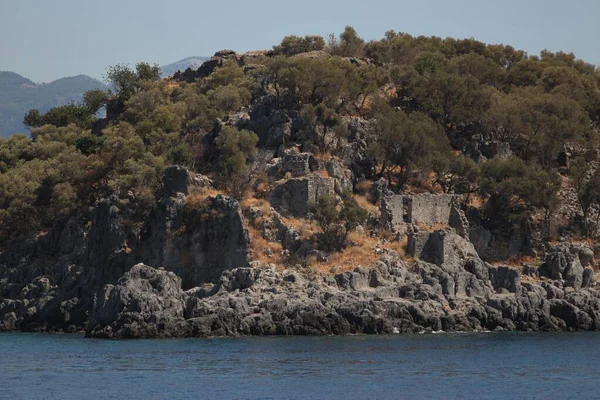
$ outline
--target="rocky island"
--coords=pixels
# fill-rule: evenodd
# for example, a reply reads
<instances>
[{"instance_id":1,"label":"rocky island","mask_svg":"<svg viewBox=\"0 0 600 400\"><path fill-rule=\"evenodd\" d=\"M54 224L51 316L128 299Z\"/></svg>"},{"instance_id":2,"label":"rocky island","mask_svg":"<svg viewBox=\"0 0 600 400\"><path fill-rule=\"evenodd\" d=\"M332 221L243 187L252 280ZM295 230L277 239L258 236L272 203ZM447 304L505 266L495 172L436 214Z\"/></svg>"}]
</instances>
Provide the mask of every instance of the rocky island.
<instances>
[{"instance_id":1,"label":"rocky island","mask_svg":"<svg viewBox=\"0 0 600 400\"><path fill-rule=\"evenodd\" d=\"M117 92L90 91L82 103L58 107L42 115L34 109L24 118L32 133L0 140L0 331L83 332L93 338L201 337L251 335L325 335L502 330L537 331L600 330L600 290L597 267L600 208L599 132L600 114L600 74L595 67L565 53L543 52L538 58L504 45L487 45L478 41L417 37L391 31L380 41L364 42L350 26L337 38L289 36L271 50L241 54L221 50L196 70L189 69L162 80L158 67L140 62L134 70L118 64L107 74ZM106 118L95 117L100 107L106 107Z\"/></svg>"}]
</instances>

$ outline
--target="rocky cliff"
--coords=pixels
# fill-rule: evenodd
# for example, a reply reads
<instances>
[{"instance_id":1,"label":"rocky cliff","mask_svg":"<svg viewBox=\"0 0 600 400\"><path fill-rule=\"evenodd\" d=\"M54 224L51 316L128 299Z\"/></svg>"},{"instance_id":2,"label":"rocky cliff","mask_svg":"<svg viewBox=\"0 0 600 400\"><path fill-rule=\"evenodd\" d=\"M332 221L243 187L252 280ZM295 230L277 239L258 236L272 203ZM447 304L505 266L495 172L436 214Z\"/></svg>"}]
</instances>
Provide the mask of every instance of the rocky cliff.
<instances>
[{"instance_id":1,"label":"rocky cliff","mask_svg":"<svg viewBox=\"0 0 600 400\"><path fill-rule=\"evenodd\" d=\"M421 161L429 150L417 156L393 147L401 141L394 129L401 123L419 132L414 138L409 128L402 136L419 150L424 136L437 132L419 111L403 118L394 105L379 121L360 110L369 101L361 93L348 105L329 83L339 110L335 116L322 107L319 78L330 67L351 73L357 65L372 66L369 61L314 52L289 57L288 74L301 59L332 61L312 76L314 90L294 86L283 91L286 82L269 52L240 55L222 50L200 67L179 73L168 81L145 83L138 93L89 137L40 130L37 142L18 144L27 149L5 162L6 177L22 166L28 179L56 166L61 167L32 187L23 176L3 200L0 217L22 230L14 234L4 229L0 265L0 330L79 332L98 338L135 338L246 335L308 335L445 331L509 330L540 331L600 330L600 287L597 279L596 244L586 235L592 213L571 201L577 195L568 173L556 180L561 191L547 203L543 171L512 158L509 144L466 133L473 125L461 125L463 136L449 132L448 157L461 152L459 172L432 162L426 168ZM31 153L47 161L47 151L71 149L48 165L38 162L28 169ZM145 113L146 96L160 99L154 113ZM210 100L222 105L226 116L204 108ZM30 189L31 208L17 194ZM470 180L469 168L484 170L491 170ZM551 207L570 217L557 222ZM580 182L593 181L585 170ZM45 217L42 211L54 212L55 219ZM521 172L530 174L522 186ZM71 181L58 180L72 173ZM73 171L84 164L85 172Z\"/></svg>"}]
</instances>

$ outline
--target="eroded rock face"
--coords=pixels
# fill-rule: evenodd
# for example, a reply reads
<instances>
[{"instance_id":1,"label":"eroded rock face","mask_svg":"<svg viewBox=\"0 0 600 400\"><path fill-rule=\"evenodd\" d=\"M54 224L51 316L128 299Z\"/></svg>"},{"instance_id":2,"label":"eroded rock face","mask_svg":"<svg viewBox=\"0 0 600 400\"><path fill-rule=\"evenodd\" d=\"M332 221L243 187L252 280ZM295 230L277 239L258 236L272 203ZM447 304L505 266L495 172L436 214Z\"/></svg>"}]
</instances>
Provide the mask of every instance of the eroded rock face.
<instances>
[{"instance_id":1,"label":"eroded rock face","mask_svg":"<svg viewBox=\"0 0 600 400\"><path fill-rule=\"evenodd\" d=\"M142 235L143 250L140 260L174 272L181 277L185 288L190 288L206 282L217 281L224 270L247 266L250 240L239 203L235 199L219 195L207 198L206 205L194 210L185 210L185 197L165 199L164 203L157 209L154 216Z\"/></svg>"},{"instance_id":2,"label":"eroded rock face","mask_svg":"<svg viewBox=\"0 0 600 400\"><path fill-rule=\"evenodd\" d=\"M87 238L87 263L95 275L95 281L102 284L108 282L114 282L131 266L131 262L125 227L123 223L124 218L118 206L115 198L100 200L92 212L91 219L91 226Z\"/></svg>"},{"instance_id":3,"label":"eroded rock face","mask_svg":"<svg viewBox=\"0 0 600 400\"><path fill-rule=\"evenodd\" d=\"M578 256L571 253L558 251L547 255L545 263L540 267L539 272L540 276L564 282L565 286L571 287L579 290L584 284L584 269ZM585 283L589 285L589 275L585 277L587 280Z\"/></svg>"}]
</instances>

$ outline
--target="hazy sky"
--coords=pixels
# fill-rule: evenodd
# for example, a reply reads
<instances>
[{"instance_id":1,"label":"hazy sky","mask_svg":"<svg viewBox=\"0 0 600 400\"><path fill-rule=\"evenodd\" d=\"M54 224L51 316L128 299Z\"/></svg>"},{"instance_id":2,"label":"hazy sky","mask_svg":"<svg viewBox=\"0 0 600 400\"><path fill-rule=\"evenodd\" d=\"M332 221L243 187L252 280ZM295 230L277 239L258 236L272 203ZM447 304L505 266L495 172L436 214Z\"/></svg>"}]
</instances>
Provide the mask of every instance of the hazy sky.
<instances>
[{"instance_id":1,"label":"hazy sky","mask_svg":"<svg viewBox=\"0 0 600 400\"><path fill-rule=\"evenodd\" d=\"M588 62L600 65L600 0L506 0L500 1L478 0L294 0L169 0L0 0L0 70L15 71L37 82L46 82L60 77L81 74L100 78L107 66L117 63L154 62L164 65L192 55L209 56L219 49L230 48L239 51L268 48L277 43L287 34L325 34L342 31L345 25L353 25L364 39L379 39L389 29L420 35L463 38L472 37L485 42L509 44L535 54L543 49L571 51Z\"/></svg>"}]
</instances>

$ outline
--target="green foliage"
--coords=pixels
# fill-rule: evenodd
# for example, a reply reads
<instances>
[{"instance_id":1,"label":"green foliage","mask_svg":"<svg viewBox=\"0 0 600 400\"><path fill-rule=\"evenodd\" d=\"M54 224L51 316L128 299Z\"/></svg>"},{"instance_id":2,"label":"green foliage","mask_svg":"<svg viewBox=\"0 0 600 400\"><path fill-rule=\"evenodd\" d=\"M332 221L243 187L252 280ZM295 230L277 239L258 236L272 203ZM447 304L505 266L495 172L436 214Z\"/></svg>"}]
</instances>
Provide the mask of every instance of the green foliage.
<instances>
[{"instance_id":1,"label":"green foliage","mask_svg":"<svg viewBox=\"0 0 600 400\"><path fill-rule=\"evenodd\" d=\"M392 183L391 174L396 168L400 168L400 184L404 183L411 172L417 169L431 169L434 160L441 157L446 157L450 150L448 140L439 125L426 115L416 112L408 115L401 111L397 111L384 104L375 113L375 131L376 141L371 145L370 153L382 166L381 174L388 172L388 180Z\"/></svg>"},{"instance_id":2,"label":"green foliage","mask_svg":"<svg viewBox=\"0 0 600 400\"><path fill-rule=\"evenodd\" d=\"M527 212L534 208L540 208L545 210L545 216L548 221L551 212L557 201L557 193L560 186L560 179L557 173L545 171L535 166L528 165L522 160L516 157L512 157L506 160L492 159L483 164L481 168L481 194L489 196L489 200L486 204L485 213L491 226L498 228L502 227L506 228L506 222L516 221L520 218L527 217Z\"/></svg>"},{"instance_id":3,"label":"green foliage","mask_svg":"<svg viewBox=\"0 0 600 400\"><path fill-rule=\"evenodd\" d=\"M87 156L98 152L105 144L105 138L89 134L85 134L78 137L75 141L75 148L83 154Z\"/></svg>"},{"instance_id":4,"label":"green foliage","mask_svg":"<svg viewBox=\"0 0 600 400\"><path fill-rule=\"evenodd\" d=\"M325 46L324 38L320 36L314 36L308 35L303 37L299 37L294 35L284 37L280 45L274 46L273 50L276 55L281 55L289 57L298 54L307 52L323 50Z\"/></svg>"},{"instance_id":5,"label":"green foliage","mask_svg":"<svg viewBox=\"0 0 600 400\"><path fill-rule=\"evenodd\" d=\"M359 37L355 29L350 26L346 26L343 32L342 32L337 39L333 33L328 38L327 49L330 54L343 57L362 57L364 53L364 49L365 43L363 39Z\"/></svg>"},{"instance_id":6,"label":"green foliage","mask_svg":"<svg viewBox=\"0 0 600 400\"><path fill-rule=\"evenodd\" d=\"M106 105L110 97L110 93L108 91L97 89L88 91L83 94L83 105L89 110L90 114L96 114L100 109Z\"/></svg>"},{"instance_id":7,"label":"green foliage","mask_svg":"<svg viewBox=\"0 0 600 400\"><path fill-rule=\"evenodd\" d=\"M216 140L217 148L219 152L218 167L224 186L228 187L237 197L241 197L249 184L252 177L247 166L247 161L256 154L257 150L258 137L255 133L245 130L239 131L232 127L227 126L223 127Z\"/></svg>"},{"instance_id":8,"label":"green foliage","mask_svg":"<svg viewBox=\"0 0 600 400\"><path fill-rule=\"evenodd\" d=\"M145 62L137 63L134 70L123 64L117 64L108 68L104 78L116 89L118 97L124 100L128 99L135 93L141 89L143 82L152 82L160 80L160 68L157 64L151 65Z\"/></svg>"},{"instance_id":9,"label":"green foliage","mask_svg":"<svg viewBox=\"0 0 600 400\"><path fill-rule=\"evenodd\" d=\"M347 238L350 232L358 226L366 221L368 217L368 212L359 205L350 192L347 191L342 194L343 203L339 207L336 200L333 196L327 195L321 196L318 201L313 207L314 217L321 228L323 232L322 241L327 250L333 250L338 251L343 249L347 244Z\"/></svg>"},{"instance_id":10,"label":"green foliage","mask_svg":"<svg viewBox=\"0 0 600 400\"><path fill-rule=\"evenodd\" d=\"M342 194L343 206L338 218L343 221L345 227L346 233L350 232L366 221L369 216L368 211L362 208L355 199L350 191L344 191Z\"/></svg>"},{"instance_id":11,"label":"green foliage","mask_svg":"<svg viewBox=\"0 0 600 400\"><path fill-rule=\"evenodd\" d=\"M35 128L43 126L45 124L44 119L39 110L35 109L31 109L25 116L23 122L24 125L26 126Z\"/></svg>"},{"instance_id":12,"label":"green foliage","mask_svg":"<svg viewBox=\"0 0 600 400\"><path fill-rule=\"evenodd\" d=\"M514 90L510 94L501 97L486 115L485 122L491 139L509 142L522 158L529 160L537 160L542 167L549 169L561 150L563 144L567 141L584 144L594 144L597 135L591 129L591 123L588 116L577 102L566 97L545 93L537 89L528 89Z\"/></svg>"},{"instance_id":13,"label":"green foliage","mask_svg":"<svg viewBox=\"0 0 600 400\"><path fill-rule=\"evenodd\" d=\"M543 211L547 220L554 207L559 184L556 159L566 144L584 151L597 148L600 123L600 76L594 67L566 53L544 52L537 58L509 46L485 44L473 39L455 40L387 32L382 40L365 43L350 26L339 37L331 36L326 46L319 36L286 36L272 53L242 67L232 59L194 82L159 81L160 68L142 62L133 69L117 64L106 72L117 94L95 89L85 93L81 104L60 105L43 113L33 108L23 120L31 129L31 137L16 135L0 142L0 244L10 237L47 230L54 218L88 209L101 197L118 196L129 218L139 223L152 208L166 163L182 164L212 176L221 188L238 197L255 182L260 162L256 156L258 139L285 128L284 140L290 138L300 146L348 160L354 150L360 152L360 159L370 166L365 174L386 176L393 188L432 179L446 193L479 194L483 197L485 222L495 229ZM328 249L343 250L348 233L366 218L366 213L347 192L340 203L325 195L315 207L315 217L323 229ZM570 170L584 214L600 205L600 178L585 163L576 159ZM476 145L486 141L507 142L516 157L476 162L468 156ZM90 135L96 112L105 105L114 119L99 137ZM303 54L323 48L327 53ZM244 126L241 130L227 125Z\"/></svg>"},{"instance_id":14,"label":"green foliage","mask_svg":"<svg viewBox=\"0 0 600 400\"><path fill-rule=\"evenodd\" d=\"M59 127L64 127L70 124L75 124L80 127L88 130L95 118L94 116L95 112L91 112L85 105L75 104L69 104L52 108L43 115L40 114L38 110L33 109L28 112L24 119L23 123L27 126L33 128L40 127L44 125L51 125Z\"/></svg>"},{"instance_id":15,"label":"green foliage","mask_svg":"<svg viewBox=\"0 0 600 400\"><path fill-rule=\"evenodd\" d=\"M476 190L480 175L480 167L470 158L461 154L456 155L445 153L444 154L439 153L432 161L432 169L436 176L434 183L439 185L445 193L471 194Z\"/></svg>"},{"instance_id":16,"label":"green foliage","mask_svg":"<svg viewBox=\"0 0 600 400\"><path fill-rule=\"evenodd\" d=\"M193 155L190 146L186 144L179 144L168 151L166 157L168 161L174 164L181 165L189 165L193 163Z\"/></svg>"}]
</instances>

